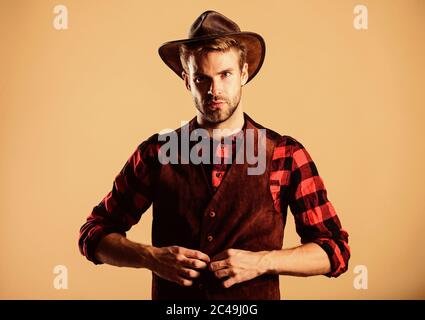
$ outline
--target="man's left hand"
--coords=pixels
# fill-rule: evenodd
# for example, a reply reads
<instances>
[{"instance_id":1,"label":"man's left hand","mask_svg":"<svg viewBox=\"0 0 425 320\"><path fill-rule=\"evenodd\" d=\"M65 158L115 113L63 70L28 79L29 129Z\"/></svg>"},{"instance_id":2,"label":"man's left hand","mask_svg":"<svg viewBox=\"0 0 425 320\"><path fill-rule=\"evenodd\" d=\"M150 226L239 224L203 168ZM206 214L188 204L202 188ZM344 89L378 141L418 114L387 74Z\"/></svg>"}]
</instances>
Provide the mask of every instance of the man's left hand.
<instances>
[{"instance_id":1,"label":"man's left hand","mask_svg":"<svg viewBox=\"0 0 425 320\"><path fill-rule=\"evenodd\" d=\"M237 283L243 282L254 278L266 273L268 269L267 257L267 251L255 252L237 249L228 249L221 252L212 258L209 266L209 270L213 271L216 277L220 279L227 278L223 282L223 287L228 288Z\"/></svg>"}]
</instances>

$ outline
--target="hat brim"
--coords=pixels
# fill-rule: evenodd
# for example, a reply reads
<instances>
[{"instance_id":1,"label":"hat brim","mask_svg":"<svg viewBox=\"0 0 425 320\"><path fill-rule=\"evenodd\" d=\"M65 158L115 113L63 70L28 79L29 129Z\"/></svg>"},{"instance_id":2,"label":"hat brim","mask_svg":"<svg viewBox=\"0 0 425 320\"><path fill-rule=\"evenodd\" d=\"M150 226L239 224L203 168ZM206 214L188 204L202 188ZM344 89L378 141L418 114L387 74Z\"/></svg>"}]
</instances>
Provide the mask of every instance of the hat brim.
<instances>
[{"instance_id":1,"label":"hat brim","mask_svg":"<svg viewBox=\"0 0 425 320\"><path fill-rule=\"evenodd\" d=\"M253 79L260 69L263 63L265 56L265 41L260 35L252 32L237 32L233 33L227 33L200 37L192 39L186 39L167 42L162 45L158 50L159 55L166 65L176 73L181 78L184 70L180 60L179 49L181 45L196 42L200 42L225 36L233 38L243 43L247 50L246 62L248 63L248 78L247 83L252 79Z\"/></svg>"}]
</instances>

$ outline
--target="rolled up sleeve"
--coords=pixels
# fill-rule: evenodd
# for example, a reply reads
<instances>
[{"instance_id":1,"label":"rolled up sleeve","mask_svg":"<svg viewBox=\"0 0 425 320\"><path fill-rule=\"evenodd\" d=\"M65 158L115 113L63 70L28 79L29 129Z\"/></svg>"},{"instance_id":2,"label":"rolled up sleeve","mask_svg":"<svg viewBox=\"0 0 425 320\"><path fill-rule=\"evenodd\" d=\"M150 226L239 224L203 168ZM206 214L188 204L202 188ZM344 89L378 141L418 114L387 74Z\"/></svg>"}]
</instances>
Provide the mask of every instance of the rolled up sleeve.
<instances>
[{"instance_id":1,"label":"rolled up sleeve","mask_svg":"<svg viewBox=\"0 0 425 320\"><path fill-rule=\"evenodd\" d=\"M141 216L150 206L153 200L155 176L158 168L156 145L152 137L138 146L114 180L112 190L103 198L99 204L95 206L85 222L80 229L79 239L78 243L80 252L90 261L96 264L102 264L95 258L95 251L98 244L103 237L111 233L119 233L125 236L127 231L140 220Z\"/></svg>"},{"instance_id":2,"label":"rolled up sleeve","mask_svg":"<svg viewBox=\"0 0 425 320\"><path fill-rule=\"evenodd\" d=\"M301 243L308 243L312 242L317 244L325 251L329 258L331 266L331 271L325 276L332 277L337 277L347 270L350 256L350 248L348 244L348 233L342 228L340 220L332 204L327 197L327 192L322 179L319 175L317 168L310 155L301 143L294 139L292 155L292 168L290 178L290 183L289 206L294 216L297 232L301 238Z\"/></svg>"}]
</instances>

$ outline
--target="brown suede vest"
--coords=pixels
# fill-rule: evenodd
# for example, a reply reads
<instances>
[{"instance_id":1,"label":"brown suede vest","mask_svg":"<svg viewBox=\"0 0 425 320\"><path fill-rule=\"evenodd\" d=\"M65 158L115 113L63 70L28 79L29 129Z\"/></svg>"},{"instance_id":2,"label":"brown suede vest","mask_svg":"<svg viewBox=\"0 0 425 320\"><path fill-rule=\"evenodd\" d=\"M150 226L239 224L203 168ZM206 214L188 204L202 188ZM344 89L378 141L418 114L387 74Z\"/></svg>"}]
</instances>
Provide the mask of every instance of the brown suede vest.
<instances>
[{"instance_id":1,"label":"brown suede vest","mask_svg":"<svg viewBox=\"0 0 425 320\"><path fill-rule=\"evenodd\" d=\"M270 190L269 179L271 159L279 135L267 129L266 142L266 171L260 175L248 175L247 170L250 165L246 162L242 164L234 163L229 168L216 192L212 191L203 165L185 164L170 164L162 165L153 206L152 245L157 247L177 245L202 251L211 257L226 249L232 248L252 251L277 250L282 249L284 222L282 214L275 210ZM217 279L210 270L203 270L200 277L195 280L192 286L184 287L161 278L153 274L152 299L280 299L278 275L263 275L248 281L236 284L226 289L221 286L222 280ZM254 129L256 138L259 129L265 129L244 114L247 129ZM196 118L187 124L190 132L193 128ZM176 131L181 139L181 128Z\"/></svg>"}]
</instances>

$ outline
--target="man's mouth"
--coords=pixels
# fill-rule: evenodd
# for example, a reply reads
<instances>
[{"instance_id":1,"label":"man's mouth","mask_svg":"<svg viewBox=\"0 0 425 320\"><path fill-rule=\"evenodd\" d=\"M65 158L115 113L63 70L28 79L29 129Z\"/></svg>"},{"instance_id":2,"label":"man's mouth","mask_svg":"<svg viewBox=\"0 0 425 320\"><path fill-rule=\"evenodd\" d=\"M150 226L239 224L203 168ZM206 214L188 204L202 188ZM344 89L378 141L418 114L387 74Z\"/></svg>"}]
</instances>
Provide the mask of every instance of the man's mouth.
<instances>
[{"instance_id":1,"label":"man's mouth","mask_svg":"<svg viewBox=\"0 0 425 320\"><path fill-rule=\"evenodd\" d=\"M226 102L223 100L219 100L217 101L213 101L207 104L207 105L210 109L217 110L215 109L220 109L224 106Z\"/></svg>"}]
</instances>

